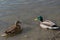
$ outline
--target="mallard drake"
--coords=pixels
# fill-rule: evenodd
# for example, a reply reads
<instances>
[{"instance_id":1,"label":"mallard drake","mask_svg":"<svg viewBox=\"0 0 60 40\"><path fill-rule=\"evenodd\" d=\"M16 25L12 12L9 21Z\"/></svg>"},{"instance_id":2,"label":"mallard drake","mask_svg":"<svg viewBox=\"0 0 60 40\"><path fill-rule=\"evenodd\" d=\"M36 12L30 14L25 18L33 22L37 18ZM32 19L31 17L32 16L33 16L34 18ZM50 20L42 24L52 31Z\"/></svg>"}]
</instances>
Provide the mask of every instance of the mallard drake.
<instances>
[{"instance_id":1,"label":"mallard drake","mask_svg":"<svg viewBox=\"0 0 60 40\"><path fill-rule=\"evenodd\" d=\"M4 33L5 34L0 35L3 36L4 36L4 37L11 34L17 33L22 31L21 24L21 23L22 22L18 21L14 24L16 25L13 25L7 29Z\"/></svg>"},{"instance_id":2,"label":"mallard drake","mask_svg":"<svg viewBox=\"0 0 60 40\"><path fill-rule=\"evenodd\" d=\"M38 16L35 20L35 21L38 20L40 21L40 26L41 28L50 29L59 29L59 27L57 27L55 23L49 20L47 20L43 21L43 17L42 16Z\"/></svg>"}]
</instances>

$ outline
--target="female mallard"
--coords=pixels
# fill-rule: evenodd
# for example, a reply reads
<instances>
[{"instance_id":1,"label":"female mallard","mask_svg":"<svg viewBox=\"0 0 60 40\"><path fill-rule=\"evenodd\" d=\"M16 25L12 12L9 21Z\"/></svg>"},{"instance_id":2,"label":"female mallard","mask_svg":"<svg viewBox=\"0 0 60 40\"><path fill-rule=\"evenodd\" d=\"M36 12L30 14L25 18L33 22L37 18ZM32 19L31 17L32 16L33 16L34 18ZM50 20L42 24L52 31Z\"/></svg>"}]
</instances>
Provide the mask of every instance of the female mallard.
<instances>
[{"instance_id":1,"label":"female mallard","mask_svg":"<svg viewBox=\"0 0 60 40\"><path fill-rule=\"evenodd\" d=\"M40 20L40 26L41 28L50 29L57 29L60 28L56 26L56 24L49 20L47 20L43 21L43 17L41 16L38 17L34 20Z\"/></svg>"},{"instance_id":2,"label":"female mallard","mask_svg":"<svg viewBox=\"0 0 60 40\"><path fill-rule=\"evenodd\" d=\"M8 28L4 33L4 34L0 35L2 36L6 36L12 34L17 33L22 31L21 24L21 22L19 21L17 21L16 24Z\"/></svg>"}]
</instances>

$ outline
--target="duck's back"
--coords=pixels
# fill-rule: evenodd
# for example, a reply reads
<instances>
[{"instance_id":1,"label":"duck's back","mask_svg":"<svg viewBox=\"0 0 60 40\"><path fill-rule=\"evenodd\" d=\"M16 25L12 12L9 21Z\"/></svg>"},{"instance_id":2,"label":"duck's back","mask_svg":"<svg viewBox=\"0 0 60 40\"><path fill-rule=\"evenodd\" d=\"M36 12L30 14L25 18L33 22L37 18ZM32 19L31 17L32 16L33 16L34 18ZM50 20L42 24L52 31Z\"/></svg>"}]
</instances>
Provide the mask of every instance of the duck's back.
<instances>
[{"instance_id":1,"label":"duck's back","mask_svg":"<svg viewBox=\"0 0 60 40\"><path fill-rule=\"evenodd\" d=\"M43 22L42 23L48 26L52 26L56 24L52 22L53 21L47 20Z\"/></svg>"},{"instance_id":2,"label":"duck's back","mask_svg":"<svg viewBox=\"0 0 60 40\"><path fill-rule=\"evenodd\" d=\"M8 32L14 30L16 27L16 25L14 25L10 27L6 30Z\"/></svg>"},{"instance_id":3,"label":"duck's back","mask_svg":"<svg viewBox=\"0 0 60 40\"><path fill-rule=\"evenodd\" d=\"M14 25L10 27L4 32L6 33L10 33L8 34L13 33L20 31L21 30L21 26L18 26Z\"/></svg>"}]
</instances>

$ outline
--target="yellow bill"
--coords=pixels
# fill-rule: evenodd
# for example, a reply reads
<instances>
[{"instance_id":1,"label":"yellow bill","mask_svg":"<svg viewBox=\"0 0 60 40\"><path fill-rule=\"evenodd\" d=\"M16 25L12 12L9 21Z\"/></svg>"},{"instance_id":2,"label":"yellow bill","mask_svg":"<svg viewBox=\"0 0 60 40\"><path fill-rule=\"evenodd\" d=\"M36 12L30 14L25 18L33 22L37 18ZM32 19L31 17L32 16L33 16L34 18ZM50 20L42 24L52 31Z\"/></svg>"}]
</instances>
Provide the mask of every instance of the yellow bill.
<instances>
[{"instance_id":1,"label":"yellow bill","mask_svg":"<svg viewBox=\"0 0 60 40\"><path fill-rule=\"evenodd\" d=\"M33 20L37 21L39 19L36 18Z\"/></svg>"}]
</instances>

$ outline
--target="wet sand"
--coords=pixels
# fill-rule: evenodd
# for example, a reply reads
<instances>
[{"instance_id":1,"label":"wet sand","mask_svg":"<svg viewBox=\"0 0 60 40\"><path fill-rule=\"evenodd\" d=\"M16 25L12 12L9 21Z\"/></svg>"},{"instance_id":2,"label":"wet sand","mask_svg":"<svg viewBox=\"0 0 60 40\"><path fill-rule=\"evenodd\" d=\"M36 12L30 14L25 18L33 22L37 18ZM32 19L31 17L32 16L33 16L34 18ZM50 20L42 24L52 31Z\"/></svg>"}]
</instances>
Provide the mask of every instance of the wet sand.
<instances>
[{"instance_id":1,"label":"wet sand","mask_svg":"<svg viewBox=\"0 0 60 40\"><path fill-rule=\"evenodd\" d=\"M45 30L40 28L39 25L39 21L34 21L34 17L35 19L36 17L41 15L42 16L44 17L44 21L46 19L48 19L54 22L58 25L60 26L60 0L49 0L51 1L47 0L0 0L0 34L1 35L4 31L5 30L10 26L14 24L16 20L20 20L22 23L23 30L22 33L12 37L7 38L7 39L3 37L0 36L0 38L0 40L60 40L60 31L56 30Z\"/></svg>"}]
</instances>

